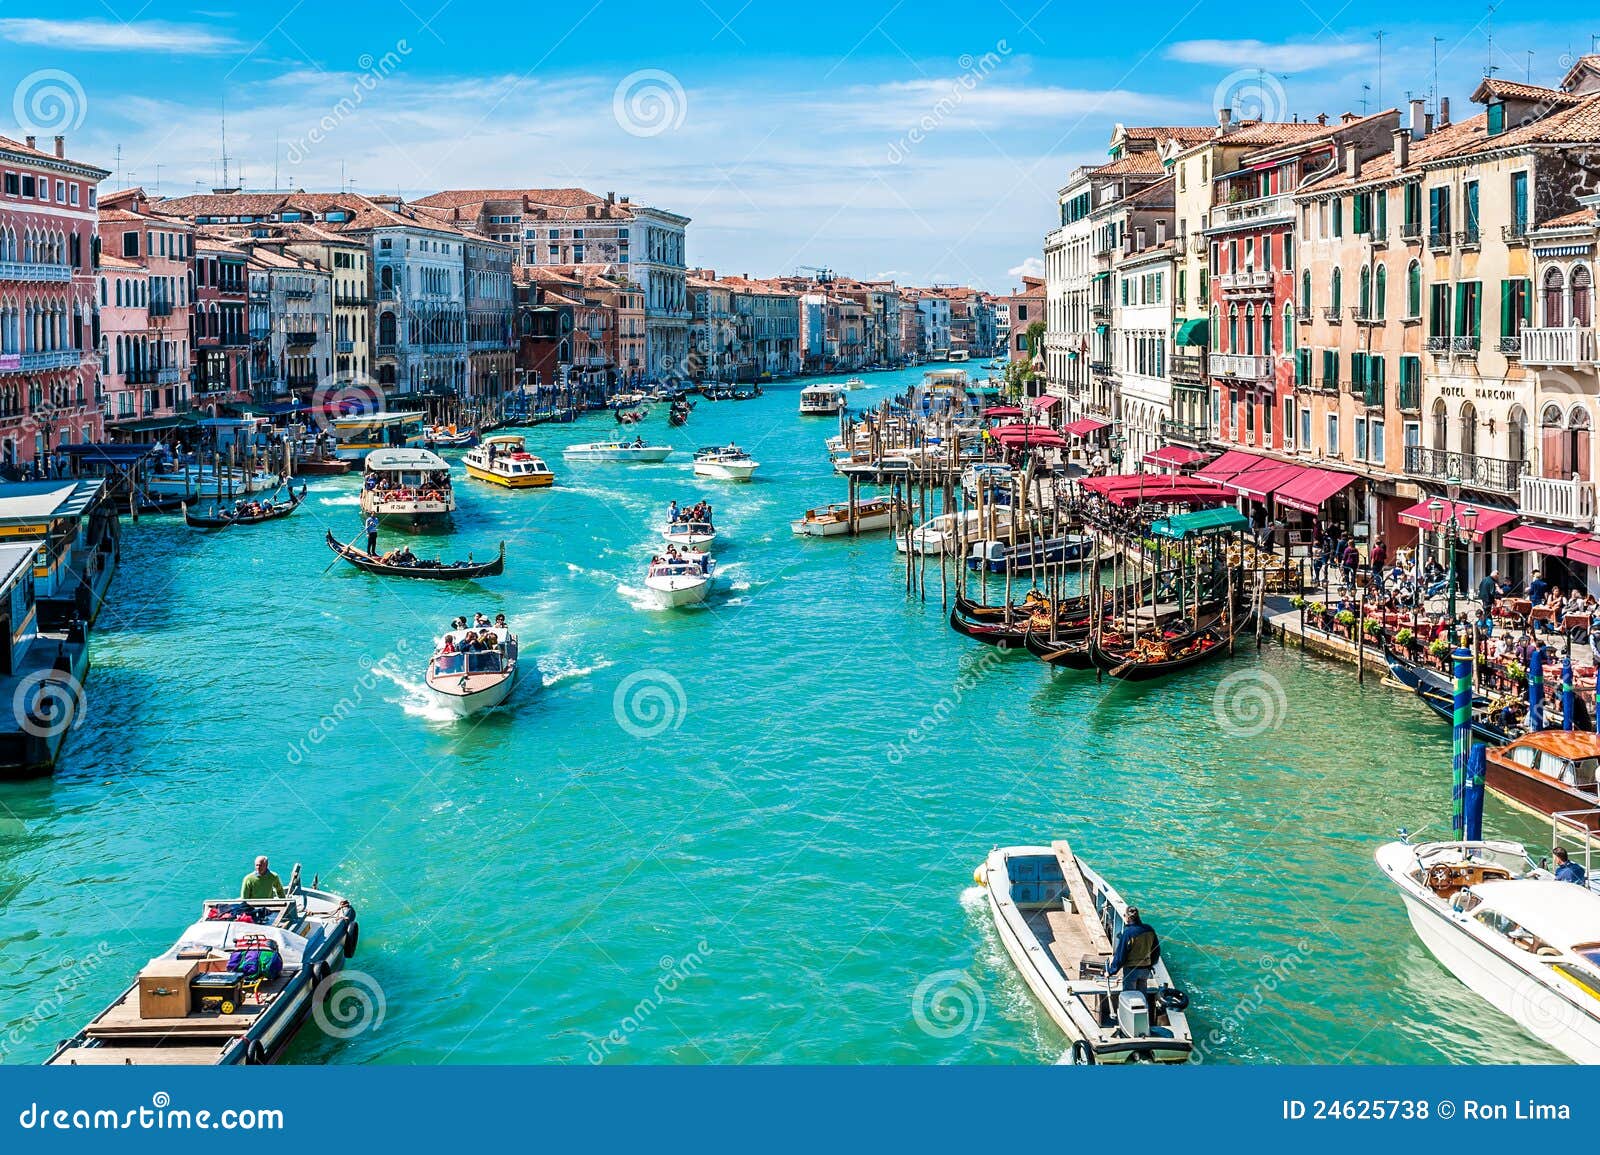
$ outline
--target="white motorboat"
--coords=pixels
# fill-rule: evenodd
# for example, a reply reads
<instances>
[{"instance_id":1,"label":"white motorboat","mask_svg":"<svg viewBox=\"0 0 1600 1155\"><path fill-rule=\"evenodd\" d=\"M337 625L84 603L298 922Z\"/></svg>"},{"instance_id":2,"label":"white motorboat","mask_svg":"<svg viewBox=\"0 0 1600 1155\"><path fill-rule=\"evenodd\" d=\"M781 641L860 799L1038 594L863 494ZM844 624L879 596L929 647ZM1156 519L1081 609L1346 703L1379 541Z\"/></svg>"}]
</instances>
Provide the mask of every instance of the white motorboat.
<instances>
[{"instance_id":1,"label":"white motorboat","mask_svg":"<svg viewBox=\"0 0 1600 1155\"><path fill-rule=\"evenodd\" d=\"M527 452L525 437L515 434L502 434L488 437L464 455L463 462L469 477L512 488L539 488L552 486L556 477L541 458Z\"/></svg>"},{"instance_id":2,"label":"white motorboat","mask_svg":"<svg viewBox=\"0 0 1600 1155\"><path fill-rule=\"evenodd\" d=\"M143 498L147 505L160 508L173 507L183 503L195 504L207 498L222 500L275 490L282 485L283 479L277 475L258 470L254 471L224 466L220 471L210 464L189 463L185 464L170 464L152 472L142 480Z\"/></svg>"},{"instance_id":3,"label":"white motorboat","mask_svg":"<svg viewBox=\"0 0 1600 1155\"><path fill-rule=\"evenodd\" d=\"M672 452L671 446L652 445L646 444L641 437L631 442L612 441L578 444L570 446L563 450L564 457L576 461L642 463L652 463L664 461Z\"/></svg>"},{"instance_id":4,"label":"white motorboat","mask_svg":"<svg viewBox=\"0 0 1600 1155\"><path fill-rule=\"evenodd\" d=\"M946 554L958 551L962 540L972 541L984 538L995 539L1009 535L1011 517L1009 509L1001 507L981 511L973 509L936 515L911 532L909 543L904 535L896 538L897 551L919 554Z\"/></svg>"},{"instance_id":5,"label":"white motorboat","mask_svg":"<svg viewBox=\"0 0 1600 1155\"><path fill-rule=\"evenodd\" d=\"M662 535L667 542L683 547L694 547L709 544L716 539L716 530L710 521L683 520L670 523L663 528Z\"/></svg>"},{"instance_id":6,"label":"white motorboat","mask_svg":"<svg viewBox=\"0 0 1600 1155\"><path fill-rule=\"evenodd\" d=\"M844 388L848 390L858 390L868 388L867 384L861 377L850 377L844 383Z\"/></svg>"},{"instance_id":7,"label":"white motorboat","mask_svg":"<svg viewBox=\"0 0 1600 1155\"><path fill-rule=\"evenodd\" d=\"M510 695L515 685L518 669L518 638L506 628L474 627L449 632L442 636L428 667L426 683L433 699L459 717L467 717L502 704ZM471 648L469 637L490 642L486 648Z\"/></svg>"},{"instance_id":8,"label":"white motorboat","mask_svg":"<svg viewBox=\"0 0 1600 1155\"><path fill-rule=\"evenodd\" d=\"M1403 840L1382 845L1375 855L1378 866L1399 891L1414 930L1435 958L1463 984L1517 1022L1524 1029L1581 1064L1600 1063L1600 896L1588 887L1558 880L1532 862L1523 845L1507 841L1435 842L1414 845Z\"/></svg>"},{"instance_id":9,"label":"white motorboat","mask_svg":"<svg viewBox=\"0 0 1600 1155\"><path fill-rule=\"evenodd\" d=\"M799 398L799 415L836 415L846 407L846 394L844 389L837 385L829 384L813 384L802 389Z\"/></svg>"},{"instance_id":10,"label":"white motorboat","mask_svg":"<svg viewBox=\"0 0 1600 1155\"><path fill-rule=\"evenodd\" d=\"M419 448L386 448L373 450L365 458L365 474L361 500L362 514L375 514L387 521L402 521L413 526L438 523L448 519L455 506L449 463L430 450Z\"/></svg>"},{"instance_id":11,"label":"white motorboat","mask_svg":"<svg viewBox=\"0 0 1600 1155\"><path fill-rule=\"evenodd\" d=\"M644 584L651 598L660 608L675 608L705 602L710 592L715 561L703 553L689 553L671 552L664 556L653 558L647 570Z\"/></svg>"},{"instance_id":12,"label":"white motorboat","mask_svg":"<svg viewBox=\"0 0 1600 1155\"><path fill-rule=\"evenodd\" d=\"M731 444L727 446L703 448L695 453L693 461L693 474L721 480L748 481L760 464L736 445Z\"/></svg>"},{"instance_id":13,"label":"white motorboat","mask_svg":"<svg viewBox=\"0 0 1600 1155\"><path fill-rule=\"evenodd\" d=\"M1065 840L1050 845L996 848L976 870L975 879L984 890L997 933L1027 986L1059 1029L1071 1040L1071 1061L1081 1065L1143 1061L1182 1063L1194 1049L1186 1017L1187 995L1175 989L1164 959L1155 959L1145 990L1122 990L1120 978L1105 973L1126 921L1127 904L1109 884L1075 855Z\"/></svg>"},{"instance_id":14,"label":"white motorboat","mask_svg":"<svg viewBox=\"0 0 1600 1155\"><path fill-rule=\"evenodd\" d=\"M853 513L849 502L832 504L818 509L807 510L803 517L792 522L791 529L796 535L822 537L850 534ZM905 503L889 497L876 497L857 501L854 510L855 531L859 534L890 529L895 521L897 511L903 515Z\"/></svg>"}]
</instances>

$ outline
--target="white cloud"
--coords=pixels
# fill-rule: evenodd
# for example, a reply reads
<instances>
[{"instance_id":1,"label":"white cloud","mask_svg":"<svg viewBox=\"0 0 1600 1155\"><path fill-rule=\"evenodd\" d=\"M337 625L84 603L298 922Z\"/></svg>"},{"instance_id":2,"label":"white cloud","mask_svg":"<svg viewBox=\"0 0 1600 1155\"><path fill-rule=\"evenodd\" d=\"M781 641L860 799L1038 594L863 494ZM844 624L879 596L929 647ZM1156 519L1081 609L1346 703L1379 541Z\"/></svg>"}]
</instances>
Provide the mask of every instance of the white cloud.
<instances>
[{"instance_id":1,"label":"white cloud","mask_svg":"<svg viewBox=\"0 0 1600 1155\"><path fill-rule=\"evenodd\" d=\"M1372 49L1371 45L1330 42L1269 44L1255 39L1228 40L1209 39L1179 42L1169 47L1165 54L1168 59L1228 68L1256 67L1278 72L1296 72L1324 67L1366 56Z\"/></svg>"},{"instance_id":2,"label":"white cloud","mask_svg":"<svg viewBox=\"0 0 1600 1155\"><path fill-rule=\"evenodd\" d=\"M90 52L105 51L145 51L181 54L215 54L235 48L238 43L231 38L198 25L180 25L157 22L123 22L97 19L63 20L32 18L0 18L0 37L17 44Z\"/></svg>"},{"instance_id":3,"label":"white cloud","mask_svg":"<svg viewBox=\"0 0 1600 1155\"><path fill-rule=\"evenodd\" d=\"M1026 277L1043 278L1045 274L1045 267L1042 257L1028 257L1019 265L1008 269L1008 275L1017 278Z\"/></svg>"},{"instance_id":4,"label":"white cloud","mask_svg":"<svg viewBox=\"0 0 1600 1155\"><path fill-rule=\"evenodd\" d=\"M1118 89L1096 90L1044 85L1006 85L981 82L968 89L955 80L920 79L850 89L843 99L821 102L811 106L815 114L827 117L830 124L859 128L873 128L900 133L920 124L926 132L940 127L991 130L1014 125L1020 121L1058 120L1071 117L1101 116L1108 121L1182 115L1194 112L1193 106L1179 99Z\"/></svg>"}]
</instances>

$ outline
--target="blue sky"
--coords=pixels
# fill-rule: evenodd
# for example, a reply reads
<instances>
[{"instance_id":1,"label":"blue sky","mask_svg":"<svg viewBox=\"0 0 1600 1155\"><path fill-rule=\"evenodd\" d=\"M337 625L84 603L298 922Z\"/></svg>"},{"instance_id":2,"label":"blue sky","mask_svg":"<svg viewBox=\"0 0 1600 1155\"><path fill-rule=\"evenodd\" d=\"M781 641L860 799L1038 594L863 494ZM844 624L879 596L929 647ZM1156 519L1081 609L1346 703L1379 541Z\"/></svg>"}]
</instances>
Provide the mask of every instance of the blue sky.
<instances>
[{"instance_id":1,"label":"blue sky","mask_svg":"<svg viewBox=\"0 0 1600 1155\"><path fill-rule=\"evenodd\" d=\"M307 187L416 195L449 187L581 185L692 215L689 260L726 271L771 274L809 265L910 283L961 282L1004 291L1038 256L1061 180L1076 165L1102 157L1114 123L1210 123L1221 95L1242 109L1254 102L1285 118L1389 106L1430 91L1437 47L1439 87L1461 116L1473 112L1466 99L1490 62L1506 77L1532 79L1554 84L1600 26L1549 21L1545 4L1452 5L1432 24L1399 22L1415 12L1368 0L1160 2L1127 8L1049 0L774 2L767 0L580 0L509 5L413 0L337 5L320 0L273 0L200 8L120 0L61 7L0 0L0 72L16 85L0 133L68 131L71 155L122 170L120 182L176 194L220 183L224 102L231 178L259 187Z\"/></svg>"}]
</instances>

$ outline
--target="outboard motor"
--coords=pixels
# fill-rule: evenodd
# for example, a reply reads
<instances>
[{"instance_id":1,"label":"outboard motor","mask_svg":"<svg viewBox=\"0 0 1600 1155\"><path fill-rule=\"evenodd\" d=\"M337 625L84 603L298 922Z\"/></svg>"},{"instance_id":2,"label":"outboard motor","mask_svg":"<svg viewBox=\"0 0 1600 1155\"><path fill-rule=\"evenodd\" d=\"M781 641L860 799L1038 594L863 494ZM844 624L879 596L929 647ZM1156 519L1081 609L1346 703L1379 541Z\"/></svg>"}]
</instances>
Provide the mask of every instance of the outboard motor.
<instances>
[{"instance_id":1,"label":"outboard motor","mask_svg":"<svg viewBox=\"0 0 1600 1155\"><path fill-rule=\"evenodd\" d=\"M1119 993L1117 1001L1117 1015L1118 1025L1123 1034L1129 1037L1147 1037L1150 1033L1150 1009L1147 995L1143 992L1135 990L1124 990Z\"/></svg>"}]
</instances>

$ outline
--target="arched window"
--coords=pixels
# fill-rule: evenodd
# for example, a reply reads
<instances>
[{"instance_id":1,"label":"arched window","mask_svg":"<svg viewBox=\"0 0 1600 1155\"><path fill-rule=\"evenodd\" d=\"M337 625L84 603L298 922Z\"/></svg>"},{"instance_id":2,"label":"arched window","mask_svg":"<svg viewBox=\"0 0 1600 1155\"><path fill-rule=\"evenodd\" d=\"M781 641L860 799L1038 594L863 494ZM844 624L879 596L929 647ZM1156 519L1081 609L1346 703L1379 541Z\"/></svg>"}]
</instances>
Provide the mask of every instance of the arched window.
<instances>
[{"instance_id":1,"label":"arched window","mask_svg":"<svg viewBox=\"0 0 1600 1155\"><path fill-rule=\"evenodd\" d=\"M1463 403L1460 415L1460 452L1465 455L1472 456L1476 455L1477 418L1475 408L1471 402Z\"/></svg>"},{"instance_id":2,"label":"arched window","mask_svg":"<svg viewBox=\"0 0 1600 1155\"><path fill-rule=\"evenodd\" d=\"M1370 268L1363 266L1359 272L1358 289L1358 317L1369 317L1373 315L1372 308L1372 276Z\"/></svg>"},{"instance_id":3,"label":"arched window","mask_svg":"<svg viewBox=\"0 0 1600 1155\"><path fill-rule=\"evenodd\" d=\"M1301 312L1309 318L1312 308L1312 283L1310 270L1305 270L1302 275L1301 288Z\"/></svg>"},{"instance_id":4,"label":"arched window","mask_svg":"<svg viewBox=\"0 0 1600 1155\"><path fill-rule=\"evenodd\" d=\"M1228 352L1237 352L1239 348L1238 331L1238 312L1236 307L1230 307L1228 315Z\"/></svg>"},{"instance_id":5,"label":"arched window","mask_svg":"<svg viewBox=\"0 0 1600 1155\"><path fill-rule=\"evenodd\" d=\"M1591 324L1592 314L1592 275L1588 266L1580 265L1573 269L1570 284L1570 311L1572 324L1579 327L1587 327Z\"/></svg>"},{"instance_id":6,"label":"arched window","mask_svg":"<svg viewBox=\"0 0 1600 1155\"><path fill-rule=\"evenodd\" d=\"M1519 406L1512 406L1508 420L1509 458L1514 461L1525 461L1527 457L1527 419L1525 411Z\"/></svg>"},{"instance_id":7,"label":"arched window","mask_svg":"<svg viewBox=\"0 0 1600 1155\"><path fill-rule=\"evenodd\" d=\"M1565 323L1564 294L1564 279L1561 269L1552 267L1546 270L1543 280L1542 292L1544 315L1544 326L1549 327L1560 327Z\"/></svg>"},{"instance_id":8,"label":"arched window","mask_svg":"<svg viewBox=\"0 0 1600 1155\"><path fill-rule=\"evenodd\" d=\"M1283 346L1286 353L1292 353L1296 347L1294 306L1290 303L1285 301L1283 316Z\"/></svg>"},{"instance_id":9,"label":"arched window","mask_svg":"<svg viewBox=\"0 0 1600 1155\"><path fill-rule=\"evenodd\" d=\"M1330 287L1330 307L1337 314L1342 306L1342 278L1340 269L1336 268L1332 271Z\"/></svg>"},{"instance_id":10,"label":"arched window","mask_svg":"<svg viewBox=\"0 0 1600 1155\"><path fill-rule=\"evenodd\" d=\"M1568 431L1569 475L1586 482L1591 479L1590 450L1590 419L1587 410L1581 407L1574 407L1568 417Z\"/></svg>"},{"instance_id":11,"label":"arched window","mask_svg":"<svg viewBox=\"0 0 1600 1155\"><path fill-rule=\"evenodd\" d=\"M1420 263L1412 260L1407 271L1406 302L1406 317L1411 318L1416 318L1421 316L1422 290L1422 284Z\"/></svg>"},{"instance_id":12,"label":"arched window","mask_svg":"<svg viewBox=\"0 0 1600 1155\"><path fill-rule=\"evenodd\" d=\"M1252 355L1255 351L1255 340L1254 311L1253 306L1247 306L1245 313L1244 324L1245 353Z\"/></svg>"},{"instance_id":13,"label":"arched window","mask_svg":"<svg viewBox=\"0 0 1600 1155\"><path fill-rule=\"evenodd\" d=\"M1273 317L1270 305L1264 305L1261 317L1261 352L1269 357L1273 352Z\"/></svg>"},{"instance_id":14,"label":"arched window","mask_svg":"<svg viewBox=\"0 0 1600 1155\"><path fill-rule=\"evenodd\" d=\"M1448 421L1446 405L1442 399L1437 399L1434 404L1432 411L1433 434L1432 439L1433 443L1432 448L1438 452L1444 452L1448 449L1447 436L1447 425Z\"/></svg>"},{"instance_id":15,"label":"arched window","mask_svg":"<svg viewBox=\"0 0 1600 1155\"><path fill-rule=\"evenodd\" d=\"M1371 315L1377 319L1384 319L1386 315L1386 302L1387 286L1386 269L1384 265L1380 264L1376 267L1374 282L1374 289L1373 310Z\"/></svg>"},{"instance_id":16,"label":"arched window","mask_svg":"<svg viewBox=\"0 0 1600 1155\"><path fill-rule=\"evenodd\" d=\"M380 345L392 345L396 343L397 325L395 315L391 312L384 312L379 319L379 336L378 340Z\"/></svg>"}]
</instances>

